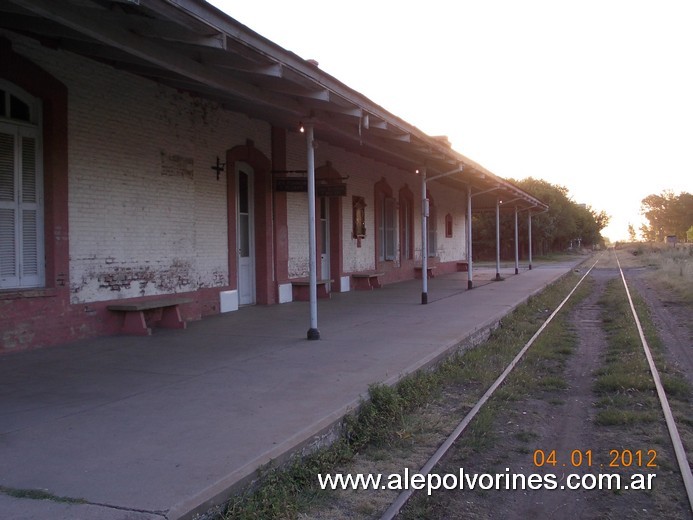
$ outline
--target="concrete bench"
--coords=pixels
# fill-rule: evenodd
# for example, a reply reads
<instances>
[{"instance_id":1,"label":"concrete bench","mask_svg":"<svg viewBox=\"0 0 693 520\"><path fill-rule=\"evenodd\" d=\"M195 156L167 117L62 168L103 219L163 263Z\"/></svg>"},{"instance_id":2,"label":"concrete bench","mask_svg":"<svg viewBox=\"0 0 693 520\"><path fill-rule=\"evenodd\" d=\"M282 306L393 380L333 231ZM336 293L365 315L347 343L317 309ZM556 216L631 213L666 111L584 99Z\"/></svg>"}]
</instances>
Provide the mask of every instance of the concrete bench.
<instances>
[{"instance_id":1,"label":"concrete bench","mask_svg":"<svg viewBox=\"0 0 693 520\"><path fill-rule=\"evenodd\" d=\"M293 301L310 301L310 283L309 279L303 278L301 279L291 280L292 288ZM317 298L330 298L330 294L328 284L334 283L334 280L328 279L322 279L316 281Z\"/></svg>"},{"instance_id":2,"label":"concrete bench","mask_svg":"<svg viewBox=\"0 0 693 520\"><path fill-rule=\"evenodd\" d=\"M354 280L354 286L355 290L371 290L375 288L380 288L383 286L378 278L385 275L381 272L369 271L367 272L352 273L351 276Z\"/></svg>"},{"instance_id":3,"label":"concrete bench","mask_svg":"<svg viewBox=\"0 0 693 520\"><path fill-rule=\"evenodd\" d=\"M457 271L460 272L468 272L469 268L469 266L468 262L464 261L460 261L458 262L457 263Z\"/></svg>"},{"instance_id":4,"label":"concrete bench","mask_svg":"<svg viewBox=\"0 0 693 520\"><path fill-rule=\"evenodd\" d=\"M436 267L434 266L428 266L427 269L427 278L434 278L435 276L435 271ZM421 279L422 277L422 266L417 266L413 269L415 269L415 275L416 279Z\"/></svg>"},{"instance_id":5,"label":"concrete bench","mask_svg":"<svg viewBox=\"0 0 693 520\"><path fill-rule=\"evenodd\" d=\"M107 310L115 312L121 312L125 314L123 323L121 327L121 332L125 334L138 335L152 335L152 330L147 325L145 318L145 311L152 311L161 309L161 317L156 324L162 328L185 329L188 324L182 320L179 308L179 305L193 302L191 298L178 297L139 301L120 301L107 305Z\"/></svg>"}]
</instances>

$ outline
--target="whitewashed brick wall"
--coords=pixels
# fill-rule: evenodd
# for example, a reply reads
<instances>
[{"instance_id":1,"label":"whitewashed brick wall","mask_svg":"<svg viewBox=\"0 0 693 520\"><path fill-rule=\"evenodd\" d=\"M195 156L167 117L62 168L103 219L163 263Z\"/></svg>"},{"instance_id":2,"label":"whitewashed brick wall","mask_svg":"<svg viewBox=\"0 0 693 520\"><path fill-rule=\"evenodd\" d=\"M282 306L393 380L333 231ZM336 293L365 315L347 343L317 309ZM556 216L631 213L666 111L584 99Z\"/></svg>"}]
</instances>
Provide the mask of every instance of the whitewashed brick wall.
<instances>
[{"instance_id":1,"label":"whitewashed brick wall","mask_svg":"<svg viewBox=\"0 0 693 520\"><path fill-rule=\"evenodd\" d=\"M466 205L467 195L465 190L457 191L442 186L433 181L428 188L436 207L437 241L437 255L441 262L460 260L467 258L466 239ZM449 213L453 216L453 236L447 239L445 235L445 216ZM418 226L422 227L419 221Z\"/></svg>"},{"instance_id":2,"label":"whitewashed brick wall","mask_svg":"<svg viewBox=\"0 0 693 520\"><path fill-rule=\"evenodd\" d=\"M315 154L315 168L325 165L328 160L342 176L347 176L347 194L342 203L343 267L345 272L355 272L375 269L375 241L376 237L375 218L374 184L384 177L392 189L394 198L399 198L399 190L407 185L414 195L414 237L415 259L421 260L421 209L420 178L412 172L404 171L357 155L319 141ZM464 190L455 192L434 182L428 187L436 203L437 237L437 250L440 261L452 261L466 258L466 240L465 236L466 214L466 194ZM306 193L293 193L288 196L289 256L289 277L303 277L308 275L308 205ZM352 196L363 196L367 205L365 211L367 234L358 248L356 239L352 238ZM306 169L306 153L305 136L296 133L288 135L288 169ZM453 238L445 238L445 216L448 212L453 215ZM396 236L399 242L399 231Z\"/></svg>"},{"instance_id":3,"label":"whitewashed brick wall","mask_svg":"<svg viewBox=\"0 0 693 520\"><path fill-rule=\"evenodd\" d=\"M224 163L226 150L252 139L258 149L270 157L270 125L222 109L215 103L193 97L65 52L48 50L14 35L14 48L62 81L68 87L70 272L73 303L194 290L204 287L224 286L229 284L225 174L217 181L215 172L209 168L218 157Z\"/></svg>"},{"instance_id":4,"label":"whitewashed brick wall","mask_svg":"<svg viewBox=\"0 0 693 520\"><path fill-rule=\"evenodd\" d=\"M261 152L271 157L270 125L223 109L215 103L193 97L63 51L52 51L18 35L10 35L15 49L67 85L69 96L69 186L70 274L73 303L87 302L227 286L229 281L225 173L217 182L215 172L210 168L218 156L224 163L226 150L252 139ZM330 161L335 169L348 178L343 206L343 263L345 273L375 269L375 247L374 184L385 177L397 198L405 183L414 194L414 230L415 258L421 260L420 179L416 175L321 142L318 135L315 164L317 168ZM442 261L466 258L464 191L458 194L435 184L429 187L437 205L438 253ZM291 192L288 196L289 276L293 278L308 275L307 194ZM287 138L287 169L306 169L306 136L291 131ZM365 197L367 235L359 248L352 234L352 199L353 195ZM445 239L444 216L453 213L454 237Z\"/></svg>"}]
</instances>

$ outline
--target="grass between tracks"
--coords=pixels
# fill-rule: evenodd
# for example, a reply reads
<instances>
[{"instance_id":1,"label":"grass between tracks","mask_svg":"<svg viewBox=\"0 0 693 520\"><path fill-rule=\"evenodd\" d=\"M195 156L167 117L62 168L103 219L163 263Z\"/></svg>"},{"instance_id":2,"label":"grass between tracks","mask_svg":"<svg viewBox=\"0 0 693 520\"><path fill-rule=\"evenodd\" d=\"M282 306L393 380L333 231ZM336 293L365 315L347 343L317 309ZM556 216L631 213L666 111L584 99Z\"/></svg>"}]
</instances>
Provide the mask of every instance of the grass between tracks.
<instances>
[{"instance_id":1,"label":"grass between tracks","mask_svg":"<svg viewBox=\"0 0 693 520\"><path fill-rule=\"evenodd\" d=\"M604 309L604 327L607 333L609 347L604 357L604 364L596 373L595 392L600 398L597 404L600 409L596 418L597 424L604 425L646 423L661 420L661 413L654 384L635 323L620 279L615 279L610 282L600 303ZM650 318L648 309L642 299L631 288L631 295L667 395L672 405L689 403L691 396L691 389L685 380L665 358L662 351L662 345ZM689 414L683 414L682 418L690 420Z\"/></svg>"},{"instance_id":2,"label":"grass between tracks","mask_svg":"<svg viewBox=\"0 0 693 520\"><path fill-rule=\"evenodd\" d=\"M311 511L311 517L326 518L336 516L334 509L339 507L339 492L319 490L317 474L354 471L355 460L367 458L377 464L388 459L399 471L410 466L415 472L420 467L421 453L411 455L427 441L431 446L423 461L430 456L454 425L474 404L545 320L579 279L578 273L571 273L561 280L520 306L507 316L482 344L451 356L431 370L418 372L403 379L393 387L377 384L370 387L369 396L355 412L344 420L341 437L330 446L303 457L298 457L281 467L268 467L263 470L257 482L223 506L207 513L204 518L217 520L246 519L300 518L303 511ZM538 372L536 368L547 363L563 365L565 356L572 352L571 330L564 324L559 323L547 329L512 375L513 383L504 385L497 391L497 400L508 402L517 399L519 394L534 389L549 389L564 388L566 384L559 371L551 369ZM492 438L490 433L494 409L484 407L465 436L468 449L479 449ZM365 518L394 497L385 498L382 504L374 504L372 489L367 500L348 503L345 507ZM425 413L446 400L454 402L455 412L447 423L439 417L431 421ZM320 508L333 509L321 516Z\"/></svg>"},{"instance_id":3,"label":"grass between tracks","mask_svg":"<svg viewBox=\"0 0 693 520\"><path fill-rule=\"evenodd\" d=\"M620 279L614 279L609 283L605 292L599 303L604 309L603 325L609 342L608 350L604 356L604 363L596 373L597 378L594 385L594 391L599 397L597 405L600 409L596 417L596 423L600 425L623 425L654 422L659 419L656 391L633 319L629 305Z\"/></svg>"}]
</instances>

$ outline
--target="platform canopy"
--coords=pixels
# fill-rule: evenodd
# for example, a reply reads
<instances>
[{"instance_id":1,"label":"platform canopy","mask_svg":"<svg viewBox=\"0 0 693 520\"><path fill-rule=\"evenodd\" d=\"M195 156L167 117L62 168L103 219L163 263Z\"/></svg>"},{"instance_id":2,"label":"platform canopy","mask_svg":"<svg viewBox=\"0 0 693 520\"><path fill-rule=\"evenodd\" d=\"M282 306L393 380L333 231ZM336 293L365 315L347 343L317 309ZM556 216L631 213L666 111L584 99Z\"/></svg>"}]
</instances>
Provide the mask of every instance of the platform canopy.
<instances>
[{"instance_id":1,"label":"platform canopy","mask_svg":"<svg viewBox=\"0 0 693 520\"><path fill-rule=\"evenodd\" d=\"M544 211L547 205L452 149L447 139L428 135L321 70L313 61L303 59L263 37L203 0L9 0L4 0L0 5L0 27L31 37L52 48L63 49L175 88L216 101L227 108L268 122L277 127L296 130L302 122L309 121L314 125L316 138L357 153L411 171L426 167L428 177L463 169L458 173L440 178L439 182L461 189L470 184L474 192L487 191L474 200L475 210L494 207L497 198L512 200L521 210Z\"/></svg>"}]
</instances>

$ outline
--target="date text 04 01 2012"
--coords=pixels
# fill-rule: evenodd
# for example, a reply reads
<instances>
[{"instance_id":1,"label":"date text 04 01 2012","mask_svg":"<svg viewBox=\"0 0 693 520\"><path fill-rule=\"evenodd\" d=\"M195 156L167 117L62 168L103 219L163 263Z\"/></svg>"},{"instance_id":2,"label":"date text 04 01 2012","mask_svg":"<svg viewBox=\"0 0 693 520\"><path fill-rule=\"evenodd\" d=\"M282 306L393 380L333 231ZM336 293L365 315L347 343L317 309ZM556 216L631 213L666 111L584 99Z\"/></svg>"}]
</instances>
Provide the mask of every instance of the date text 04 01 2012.
<instances>
[{"instance_id":1,"label":"date text 04 01 2012","mask_svg":"<svg viewBox=\"0 0 693 520\"><path fill-rule=\"evenodd\" d=\"M581 467L591 467L595 466L617 468L624 467L653 468L657 467L656 461L657 453L655 449L644 450L614 449L610 450L608 455L602 463L594 460L593 449L584 450L576 449L571 451L569 455L563 458L559 458L555 449L549 450L536 449L533 455L533 462L536 467L543 467L547 466L554 467L558 466Z\"/></svg>"}]
</instances>

